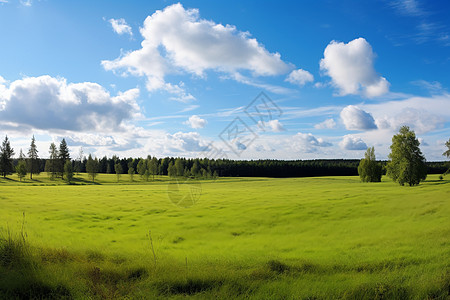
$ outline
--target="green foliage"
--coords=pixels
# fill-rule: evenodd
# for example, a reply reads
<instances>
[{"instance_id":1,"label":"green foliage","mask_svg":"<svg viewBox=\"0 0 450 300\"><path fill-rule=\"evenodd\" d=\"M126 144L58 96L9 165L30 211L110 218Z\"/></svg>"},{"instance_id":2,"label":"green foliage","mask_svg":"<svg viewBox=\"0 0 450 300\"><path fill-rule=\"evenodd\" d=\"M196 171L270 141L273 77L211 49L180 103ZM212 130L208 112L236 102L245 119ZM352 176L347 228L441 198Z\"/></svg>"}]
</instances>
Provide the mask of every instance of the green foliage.
<instances>
[{"instance_id":1,"label":"green foliage","mask_svg":"<svg viewBox=\"0 0 450 300\"><path fill-rule=\"evenodd\" d=\"M146 159L139 159L138 165L137 166L137 170L138 174L142 177L144 177L145 174L147 170L147 164L145 160Z\"/></svg>"},{"instance_id":2,"label":"green foliage","mask_svg":"<svg viewBox=\"0 0 450 300\"><path fill-rule=\"evenodd\" d=\"M66 179L67 182L70 183L71 183L72 180L74 175L72 163L70 160L67 160L64 166L64 172Z\"/></svg>"},{"instance_id":3,"label":"green foliage","mask_svg":"<svg viewBox=\"0 0 450 300\"><path fill-rule=\"evenodd\" d=\"M171 160L168 165L168 176L172 178L177 176L177 171L175 167L175 166Z\"/></svg>"},{"instance_id":4,"label":"green foliage","mask_svg":"<svg viewBox=\"0 0 450 300\"><path fill-rule=\"evenodd\" d=\"M13 148L11 148L10 143L10 142L7 136L5 136L5 138L2 144L2 146L0 146L0 172L3 177L5 177L13 172L14 169L12 159L14 152Z\"/></svg>"},{"instance_id":5,"label":"green foliage","mask_svg":"<svg viewBox=\"0 0 450 300\"><path fill-rule=\"evenodd\" d=\"M15 169L16 169L16 172L20 180L21 181L27 174L27 169L26 162L23 160L19 160L19 161Z\"/></svg>"},{"instance_id":6,"label":"green foliage","mask_svg":"<svg viewBox=\"0 0 450 300\"><path fill-rule=\"evenodd\" d=\"M58 159L59 154L55 144L53 142L50 144L49 151L49 159L46 161L45 170L50 178L54 180L57 175L58 169L59 160Z\"/></svg>"},{"instance_id":7,"label":"green foliage","mask_svg":"<svg viewBox=\"0 0 450 300\"><path fill-rule=\"evenodd\" d=\"M362 182L380 182L382 175L382 166L376 161L374 147L370 147L372 148L368 148L365 154L365 158L361 160L361 161L358 167L358 173L360 177Z\"/></svg>"},{"instance_id":8,"label":"green foliage","mask_svg":"<svg viewBox=\"0 0 450 300\"><path fill-rule=\"evenodd\" d=\"M97 158L93 159L91 154L89 154L86 164L86 170L88 174L92 181L93 182L95 182L95 178L97 177L98 173L99 166L99 162Z\"/></svg>"},{"instance_id":9,"label":"green foliage","mask_svg":"<svg viewBox=\"0 0 450 300\"><path fill-rule=\"evenodd\" d=\"M443 156L447 156L445 157L450 158L450 138L445 144L445 145L448 149L443 153Z\"/></svg>"},{"instance_id":10,"label":"green foliage","mask_svg":"<svg viewBox=\"0 0 450 300\"><path fill-rule=\"evenodd\" d=\"M128 173L130 177L130 181L132 182L134 181L134 177L135 171L133 167L131 165L128 169Z\"/></svg>"},{"instance_id":11,"label":"green foliage","mask_svg":"<svg viewBox=\"0 0 450 300\"><path fill-rule=\"evenodd\" d=\"M157 176L159 169L159 163L157 158L155 157L154 157L150 160L148 160L148 168L149 174L151 174L154 180L156 174Z\"/></svg>"},{"instance_id":12,"label":"green foliage","mask_svg":"<svg viewBox=\"0 0 450 300\"><path fill-rule=\"evenodd\" d=\"M61 177L64 179L64 167L65 163L70 157L69 150L66 142L64 138L63 138L60 143L58 154L58 157L59 161L57 166Z\"/></svg>"},{"instance_id":13,"label":"green foliage","mask_svg":"<svg viewBox=\"0 0 450 300\"><path fill-rule=\"evenodd\" d=\"M176 174L175 176L182 177L180 176L184 176L184 163L182 159L180 158L176 158L175 161L174 165Z\"/></svg>"},{"instance_id":14,"label":"green foliage","mask_svg":"<svg viewBox=\"0 0 450 300\"><path fill-rule=\"evenodd\" d=\"M32 179L33 174L39 174L40 172L39 168L40 166L37 147L35 143L35 139L33 135L30 147L28 153L28 170L30 174L30 179Z\"/></svg>"},{"instance_id":15,"label":"green foliage","mask_svg":"<svg viewBox=\"0 0 450 300\"><path fill-rule=\"evenodd\" d=\"M391 152L389 155L389 160L386 167L388 176L401 185L408 184L411 186L418 185L421 181L426 179L427 175L427 170L424 156L423 156L419 147L420 143L416 137L415 133L410 130L408 126L403 126L397 135L394 135L392 139Z\"/></svg>"},{"instance_id":16,"label":"green foliage","mask_svg":"<svg viewBox=\"0 0 450 300\"><path fill-rule=\"evenodd\" d=\"M447 148L447 150L442 154L448 158L450 158L450 138L445 144ZM444 176L445 175L450 173L450 163L448 165L448 169L444 172Z\"/></svg>"},{"instance_id":17,"label":"green foliage","mask_svg":"<svg viewBox=\"0 0 450 300\"><path fill-rule=\"evenodd\" d=\"M117 182L119 182L121 174L123 173L123 169L121 164L119 163L121 162L117 162L114 166L114 167L116 174L117 178Z\"/></svg>"}]
</instances>

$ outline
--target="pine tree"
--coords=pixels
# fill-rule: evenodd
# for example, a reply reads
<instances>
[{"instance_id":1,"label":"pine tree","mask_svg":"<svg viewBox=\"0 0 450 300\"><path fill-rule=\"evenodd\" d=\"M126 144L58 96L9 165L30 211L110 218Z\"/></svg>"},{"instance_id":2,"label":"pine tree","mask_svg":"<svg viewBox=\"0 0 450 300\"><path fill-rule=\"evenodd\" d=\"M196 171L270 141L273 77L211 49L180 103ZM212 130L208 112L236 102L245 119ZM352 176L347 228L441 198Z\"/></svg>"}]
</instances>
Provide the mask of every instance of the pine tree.
<instances>
[{"instance_id":1,"label":"pine tree","mask_svg":"<svg viewBox=\"0 0 450 300\"><path fill-rule=\"evenodd\" d=\"M28 168L30 175L30 179L32 180L33 173L34 174L39 174L40 172L39 167L40 167L37 147L35 143L35 139L34 135L33 135L30 147L28 153Z\"/></svg>"},{"instance_id":2,"label":"pine tree","mask_svg":"<svg viewBox=\"0 0 450 300\"><path fill-rule=\"evenodd\" d=\"M64 180L64 167L66 160L70 159L70 156L68 147L64 137L60 143L59 150L59 157L58 155L59 161L58 167L60 175Z\"/></svg>"},{"instance_id":3,"label":"pine tree","mask_svg":"<svg viewBox=\"0 0 450 300\"><path fill-rule=\"evenodd\" d=\"M12 158L14 154L14 152L13 148L11 148L9 140L7 136L5 136L5 140L3 142L1 147L0 148L0 172L3 177L5 177L13 172L14 169L13 164Z\"/></svg>"}]
</instances>

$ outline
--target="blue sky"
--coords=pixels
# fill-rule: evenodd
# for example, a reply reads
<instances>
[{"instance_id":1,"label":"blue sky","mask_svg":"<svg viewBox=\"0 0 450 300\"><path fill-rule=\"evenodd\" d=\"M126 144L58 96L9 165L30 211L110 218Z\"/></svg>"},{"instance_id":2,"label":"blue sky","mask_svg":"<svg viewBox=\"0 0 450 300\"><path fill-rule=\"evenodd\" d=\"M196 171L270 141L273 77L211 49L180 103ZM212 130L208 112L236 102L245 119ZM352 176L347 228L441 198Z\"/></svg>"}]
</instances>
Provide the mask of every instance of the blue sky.
<instances>
[{"instance_id":1,"label":"blue sky","mask_svg":"<svg viewBox=\"0 0 450 300\"><path fill-rule=\"evenodd\" d=\"M66 138L74 158L80 148L95 155L144 156L226 157L236 159L265 159L361 158L366 148L374 145L378 159L386 159L393 134L403 125L408 125L416 132L427 160L443 160L444 144L450 137L450 22L450 5L444 1L395 0L391 1L210 1L108 1L0 0L0 137L8 134L16 151L27 150L33 133L37 138L41 157L47 157L49 144Z\"/></svg>"}]
</instances>

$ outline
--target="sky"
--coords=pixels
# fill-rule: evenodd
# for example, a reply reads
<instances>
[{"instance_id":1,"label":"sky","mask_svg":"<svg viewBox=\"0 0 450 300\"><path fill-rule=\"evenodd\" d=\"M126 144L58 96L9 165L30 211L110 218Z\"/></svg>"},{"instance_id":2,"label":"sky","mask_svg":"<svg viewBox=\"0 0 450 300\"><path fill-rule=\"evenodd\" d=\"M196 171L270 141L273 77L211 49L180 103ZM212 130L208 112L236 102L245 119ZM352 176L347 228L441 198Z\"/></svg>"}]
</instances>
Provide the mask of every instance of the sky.
<instances>
[{"instance_id":1,"label":"sky","mask_svg":"<svg viewBox=\"0 0 450 300\"><path fill-rule=\"evenodd\" d=\"M17 157L20 149L27 153L33 134L36 138L40 157L47 158L50 143L66 139L73 159L77 157L82 148L84 155L132 157L158 156L226 158L233 159L360 159L368 147L374 147L377 159L387 159L393 135L405 124L414 130L421 143L420 147L428 161L444 160L445 143L450 137L450 3L446 1L398 0L356 1L113 1L0 0L0 139L8 135Z\"/></svg>"}]
</instances>

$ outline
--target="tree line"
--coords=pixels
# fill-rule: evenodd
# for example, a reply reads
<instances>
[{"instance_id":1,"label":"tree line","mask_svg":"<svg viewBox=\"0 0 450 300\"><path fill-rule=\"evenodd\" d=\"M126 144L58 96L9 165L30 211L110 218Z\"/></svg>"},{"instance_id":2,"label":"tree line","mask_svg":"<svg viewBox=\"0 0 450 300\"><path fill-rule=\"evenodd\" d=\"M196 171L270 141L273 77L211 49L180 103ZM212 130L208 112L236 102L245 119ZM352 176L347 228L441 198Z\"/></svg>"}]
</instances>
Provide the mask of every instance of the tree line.
<instances>
[{"instance_id":1,"label":"tree line","mask_svg":"<svg viewBox=\"0 0 450 300\"><path fill-rule=\"evenodd\" d=\"M0 148L0 174L4 177L16 172L20 179L29 174L31 179L34 174L46 172L51 179L61 178L70 182L74 173L88 173L93 182L99 173L116 174L118 181L123 174L128 174L133 181L135 176L139 176L148 181L158 175L167 175L171 177L186 177L203 178L226 177L303 177L326 176L347 176L360 175L362 181L377 181L384 173L393 174L388 167L393 159L392 152L389 161L376 161L373 147L368 149L365 158L361 160L353 159L282 160L240 160L172 157L158 158L149 155L145 158L120 158L115 155L109 158L105 156L101 158L94 157L90 154L85 158L82 148L76 158L71 158L68 146L64 138L58 145L51 143L48 150L49 158L43 159L39 158L34 135L26 156L20 151L19 158L13 159L14 151L11 147L8 137L6 136ZM444 173L448 168L445 162L428 162L422 157L425 173ZM399 153L399 157L407 156L409 152ZM407 135L410 128L403 129ZM412 141L417 140L412 132ZM450 150L450 139L446 145ZM408 163L402 163L403 167L407 167Z\"/></svg>"}]
</instances>

